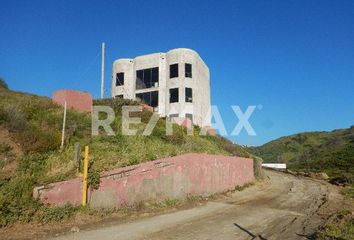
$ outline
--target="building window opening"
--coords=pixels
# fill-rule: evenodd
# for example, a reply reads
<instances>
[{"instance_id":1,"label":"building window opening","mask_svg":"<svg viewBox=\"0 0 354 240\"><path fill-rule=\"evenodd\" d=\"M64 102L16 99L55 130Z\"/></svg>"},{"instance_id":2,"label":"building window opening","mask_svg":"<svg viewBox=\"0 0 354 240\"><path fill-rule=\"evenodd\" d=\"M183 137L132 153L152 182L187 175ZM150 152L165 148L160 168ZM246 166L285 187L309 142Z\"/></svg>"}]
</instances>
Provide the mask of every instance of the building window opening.
<instances>
[{"instance_id":1,"label":"building window opening","mask_svg":"<svg viewBox=\"0 0 354 240\"><path fill-rule=\"evenodd\" d=\"M174 64L170 65L170 78L174 78L178 77L178 64Z\"/></svg>"},{"instance_id":2,"label":"building window opening","mask_svg":"<svg viewBox=\"0 0 354 240\"><path fill-rule=\"evenodd\" d=\"M193 121L193 114L186 113L185 116L187 118L191 120L192 123Z\"/></svg>"},{"instance_id":3,"label":"building window opening","mask_svg":"<svg viewBox=\"0 0 354 240\"><path fill-rule=\"evenodd\" d=\"M192 89L193 88L185 88L185 102L193 102Z\"/></svg>"},{"instance_id":4,"label":"building window opening","mask_svg":"<svg viewBox=\"0 0 354 240\"><path fill-rule=\"evenodd\" d=\"M170 103L175 103L179 101L179 99L178 88L174 88L169 90L170 94Z\"/></svg>"},{"instance_id":5,"label":"building window opening","mask_svg":"<svg viewBox=\"0 0 354 240\"><path fill-rule=\"evenodd\" d=\"M169 115L169 119L172 120L174 118L178 118L179 116L178 112L177 114L171 114Z\"/></svg>"},{"instance_id":6,"label":"building window opening","mask_svg":"<svg viewBox=\"0 0 354 240\"><path fill-rule=\"evenodd\" d=\"M116 76L116 86L120 86L124 85L124 72L119 72L121 73L117 73Z\"/></svg>"},{"instance_id":7,"label":"building window opening","mask_svg":"<svg viewBox=\"0 0 354 240\"><path fill-rule=\"evenodd\" d=\"M190 64L186 63L185 66L185 77L188 78L192 78L192 64Z\"/></svg>"},{"instance_id":8,"label":"building window opening","mask_svg":"<svg viewBox=\"0 0 354 240\"><path fill-rule=\"evenodd\" d=\"M143 89L155 87L158 87L159 77L159 69L158 67L154 67L156 68L152 68L139 70L136 71L136 89Z\"/></svg>"},{"instance_id":9,"label":"building window opening","mask_svg":"<svg viewBox=\"0 0 354 240\"><path fill-rule=\"evenodd\" d=\"M158 91L151 91L153 92L140 93L136 94L136 98L139 99L143 102L152 107L157 107L158 105Z\"/></svg>"}]
</instances>

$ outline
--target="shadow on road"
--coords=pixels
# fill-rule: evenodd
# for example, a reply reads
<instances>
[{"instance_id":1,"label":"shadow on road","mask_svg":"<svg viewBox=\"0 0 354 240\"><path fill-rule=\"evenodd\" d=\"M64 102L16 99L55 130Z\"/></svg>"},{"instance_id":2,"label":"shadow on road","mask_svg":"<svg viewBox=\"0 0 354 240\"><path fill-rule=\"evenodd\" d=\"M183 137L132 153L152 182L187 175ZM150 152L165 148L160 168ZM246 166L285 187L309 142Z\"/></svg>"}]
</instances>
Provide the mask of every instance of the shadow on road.
<instances>
[{"instance_id":1,"label":"shadow on road","mask_svg":"<svg viewBox=\"0 0 354 240\"><path fill-rule=\"evenodd\" d=\"M240 229L245 232L252 237L252 240L257 238L257 237L262 240L268 240L260 235L258 235L258 236L249 231L236 223L233 224Z\"/></svg>"},{"instance_id":2,"label":"shadow on road","mask_svg":"<svg viewBox=\"0 0 354 240\"><path fill-rule=\"evenodd\" d=\"M309 240L315 240L314 234L310 235L308 235L296 233L296 235L303 237Z\"/></svg>"}]
</instances>

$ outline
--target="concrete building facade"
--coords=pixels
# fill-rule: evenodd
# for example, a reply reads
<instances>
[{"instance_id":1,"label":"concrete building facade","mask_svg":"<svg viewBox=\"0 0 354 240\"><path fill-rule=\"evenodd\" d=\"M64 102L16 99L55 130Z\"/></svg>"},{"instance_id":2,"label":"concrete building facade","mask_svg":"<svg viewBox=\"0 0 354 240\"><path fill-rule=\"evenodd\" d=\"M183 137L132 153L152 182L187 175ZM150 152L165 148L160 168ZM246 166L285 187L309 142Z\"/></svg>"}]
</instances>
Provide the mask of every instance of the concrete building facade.
<instances>
[{"instance_id":1,"label":"concrete building facade","mask_svg":"<svg viewBox=\"0 0 354 240\"><path fill-rule=\"evenodd\" d=\"M112 98L119 97L126 99L140 99L147 104L155 108L153 110L163 117L178 118L188 118L192 120L194 124L203 127L210 126L210 76L208 67L201 58L198 53L193 50L184 48L172 49L166 53L156 53L140 56L133 59L118 59L113 63L112 80Z\"/></svg>"}]
</instances>

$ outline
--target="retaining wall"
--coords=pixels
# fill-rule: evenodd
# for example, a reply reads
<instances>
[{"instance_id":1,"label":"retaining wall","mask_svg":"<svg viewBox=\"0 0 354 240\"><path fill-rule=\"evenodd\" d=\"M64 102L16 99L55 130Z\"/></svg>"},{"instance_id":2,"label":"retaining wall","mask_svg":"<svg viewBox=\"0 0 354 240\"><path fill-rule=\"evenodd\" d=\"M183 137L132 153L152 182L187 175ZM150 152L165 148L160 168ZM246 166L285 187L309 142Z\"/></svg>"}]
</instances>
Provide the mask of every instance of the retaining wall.
<instances>
[{"instance_id":1,"label":"retaining wall","mask_svg":"<svg viewBox=\"0 0 354 240\"><path fill-rule=\"evenodd\" d=\"M135 204L141 202L151 200L162 200L168 198L174 198L179 199L184 198L189 195L207 195L222 192L233 189L236 186L241 186L246 183L254 181L253 163L252 159L219 155L197 154L192 153L158 160L127 167L121 168L106 172L101 175L101 181L99 189L95 190L89 190L89 204L93 207L118 207ZM76 204L80 204L81 200L81 178L54 183L44 187L39 187L34 190L34 196L39 197L42 202L52 205L62 205L66 203Z\"/></svg>"},{"instance_id":2,"label":"retaining wall","mask_svg":"<svg viewBox=\"0 0 354 240\"><path fill-rule=\"evenodd\" d=\"M90 93L72 90L59 90L55 92L54 92L52 98L54 102L61 106L64 106L65 102L67 102L67 106L68 108L72 108L78 111L87 112L91 112L93 103L92 97Z\"/></svg>"}]
</instances>

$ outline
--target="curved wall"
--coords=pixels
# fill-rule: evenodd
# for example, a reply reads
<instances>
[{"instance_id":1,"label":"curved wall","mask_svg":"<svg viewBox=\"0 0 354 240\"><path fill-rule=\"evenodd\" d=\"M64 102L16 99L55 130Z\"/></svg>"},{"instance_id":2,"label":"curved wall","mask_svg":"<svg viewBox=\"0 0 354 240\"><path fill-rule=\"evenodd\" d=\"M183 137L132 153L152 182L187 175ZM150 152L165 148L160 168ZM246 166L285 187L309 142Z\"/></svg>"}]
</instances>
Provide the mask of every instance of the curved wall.
<instances>
[{"instance_id":1,"label":"curved wall","mask_svg":"<svg viewBox=\"0 0 354 240\"><path fill-rule=\"evenodd\" d=\"M223 192L245 184L254 181L253 163L252 159L219 155L197 154L186 154L182 155L135 165L106 172L101 175L101 182L98 190L90 191L89 196L89 202L92 207L120 207L128 205L133 205L142 202L152 200L163 200L167 198L171 198L182 199L191 195L206 195ZM80 204L81 200L81 179L78 178L62 182L51 184L45 187L36 188L33 193L43 202L52 205L62 205L66 203L76 204Z\"/></svg>"},{"instance_id":2,"label":"curved wall","mask_svg":"<svg viewBox=\"0 0 354 240\"><path fill-rule=\"evenodd\" d=\"M113 65L112 98L122 94L124 98L135 99L135 94L152 91L158 91L158 105L157 112L162 116L168 116L172 114L177 114L181 117L186 117L186 114L192 114L194 124L201 126L210 126L210 82L209 69L201 58L194 50L184 48L172 49L166 53L157 53L140 56L133 59L120 59L115 61ZM135 85L136 77L136 70L159 67L159 80L158 87L137 90ZM172 88L179 88L179 103L169 103L170 96L168 91ZM125 76L125 82L124 86L115 86L115 75L120 72L124 72ZM169 70L171 65L177 63L179 67L178 77L170 79ZM185 102L185 88L192 88L193 103ZM192 64L192 77L185 77L185 63Z\"/></svg>"}]
</instances>

